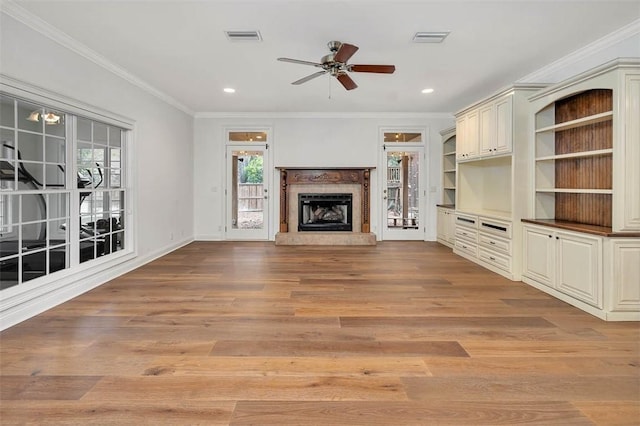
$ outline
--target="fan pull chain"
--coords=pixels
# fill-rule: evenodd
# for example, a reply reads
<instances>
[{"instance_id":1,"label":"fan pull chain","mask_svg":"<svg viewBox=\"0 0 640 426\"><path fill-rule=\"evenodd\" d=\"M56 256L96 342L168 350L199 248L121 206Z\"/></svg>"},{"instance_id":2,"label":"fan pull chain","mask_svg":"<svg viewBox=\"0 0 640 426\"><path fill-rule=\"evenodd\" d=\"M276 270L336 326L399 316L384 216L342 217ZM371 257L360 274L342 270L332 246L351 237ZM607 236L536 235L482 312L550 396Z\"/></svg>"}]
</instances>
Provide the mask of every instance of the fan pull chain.
<instances>
[{"instance_id":1,"label":"fan pull chain","mask_svg":"<svg viewBox=\"0 0 640 426\"><path fill-rule=\"evenodd\" d=\"M331 82L332 78L328 78L329 84L329 92L328 99L331 99Z\"/></svg>"}]
</instances>

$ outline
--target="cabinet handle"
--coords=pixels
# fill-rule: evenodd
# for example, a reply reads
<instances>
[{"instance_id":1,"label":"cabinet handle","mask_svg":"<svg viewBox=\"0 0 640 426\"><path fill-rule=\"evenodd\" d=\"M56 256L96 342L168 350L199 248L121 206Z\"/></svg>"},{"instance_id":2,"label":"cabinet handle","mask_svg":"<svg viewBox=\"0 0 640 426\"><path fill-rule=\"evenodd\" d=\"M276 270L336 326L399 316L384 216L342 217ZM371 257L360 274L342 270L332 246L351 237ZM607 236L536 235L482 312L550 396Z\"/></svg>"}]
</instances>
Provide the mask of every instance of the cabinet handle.
<instances>
[{"instance_id":1,"label":"cabinet handle","mask_svg":"<svg viewBox=\"0 0 640 426\"><path fill-rule=\"evenodd\" d=\"M550 238L552 238L552 235L547 236Z\"/></svg>"},{"instance_id":2,"label":"cabinet handle","mask_svg":"<svg viewBox=\"0 0 640 426\"><path fill-rule=\"evenodd\" d=\"M497 260L493 257L492 256L488 257L491 258L489 259L494 261Z\"/></svg>"},{"instance_id":3,"label":"cabinet handle","mask_svg":"<svg viewBox=\"0 0 640 426\"><path fill-rule=\"evenodd\" d=\"M493 241L488 242L492 245L493 245L497 244Z\"/></svg>"},{"instance_id":4,"label":"cabinet handle","mask_svg":"<svg viewBox=\"0 0 640 426\"><path fill-rule=\"evenodd\" d=\"M556 236L556 240L559 240L559 238L560 237Z\"/></svg>"}]
</instances>

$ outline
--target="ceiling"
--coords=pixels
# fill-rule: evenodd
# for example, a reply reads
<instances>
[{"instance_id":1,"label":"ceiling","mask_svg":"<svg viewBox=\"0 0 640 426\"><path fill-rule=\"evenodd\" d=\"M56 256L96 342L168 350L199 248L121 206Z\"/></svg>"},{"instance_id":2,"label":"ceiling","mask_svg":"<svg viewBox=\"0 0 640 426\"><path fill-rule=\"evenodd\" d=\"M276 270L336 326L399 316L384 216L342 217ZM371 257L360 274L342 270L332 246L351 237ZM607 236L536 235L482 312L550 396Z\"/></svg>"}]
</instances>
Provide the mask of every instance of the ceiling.
<instances>
[{"instance_id":1,"label":"ceiling","mask_svg":"<svg viewBox=\"0 0 640 426\"><path fill-rule=\"evenodd\" d=\"M640 18L640 1L566 1L556 0L520 1L443 1L287 0L115 1L111 0L29 1L14 2L194 112L453 112L491 93ZM356 45L360 48L348 62L356 64L394 64L397 71L393 75L350 73L359 87L348 92L332 77L325 75L298 86L289 84L319 69L313 67L276 61L279 56L317 62L329 52L326 45L332 39ZM421 31L450 31L449 35L442 44L412 43L413 34ZM224 32L229 30L258 30L263 38L261 42L229 41ZM225 87L236 88L235 94L223 93ZM421 94L423 88L434 88L433 94Z\"/></svg>"}]
</instances>

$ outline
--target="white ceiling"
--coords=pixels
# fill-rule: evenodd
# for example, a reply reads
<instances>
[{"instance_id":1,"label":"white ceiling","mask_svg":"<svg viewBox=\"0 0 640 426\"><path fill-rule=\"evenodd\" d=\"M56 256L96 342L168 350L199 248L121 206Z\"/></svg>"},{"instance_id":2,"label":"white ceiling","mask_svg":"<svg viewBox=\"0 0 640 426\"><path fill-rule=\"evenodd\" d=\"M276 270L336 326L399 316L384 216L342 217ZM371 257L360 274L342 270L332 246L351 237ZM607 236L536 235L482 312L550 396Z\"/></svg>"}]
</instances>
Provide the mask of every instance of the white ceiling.
<instances>
[{"instance_id":1,"label":"white ceiling","mask_svg":"<svg viewBox=\"0 0 640 426\"><path fill-rule=\"evenodd\" d=\"M14 2L145 82L196 112L453 112L640 18L640 1L539 1L442 1L288 0L116 1L112 0L30 1ZM288 57L316 62L329 51L325 44L331 40L347 42L361 47L348 63L395 64L396 72L391 75L351 73L359 88L348 92L327 74L297 87L289 83L319 70L309 66L280 62L275 58ZM417 31L451 31L443 44L412 43L412 37ZM263 38L262 42L230 42L225 35L225 30L259 30ZM235 87L236 94L222 93L224 87ZM420 91L429 86L436 91L425 96Z\"/></svg>"}]
</instances>

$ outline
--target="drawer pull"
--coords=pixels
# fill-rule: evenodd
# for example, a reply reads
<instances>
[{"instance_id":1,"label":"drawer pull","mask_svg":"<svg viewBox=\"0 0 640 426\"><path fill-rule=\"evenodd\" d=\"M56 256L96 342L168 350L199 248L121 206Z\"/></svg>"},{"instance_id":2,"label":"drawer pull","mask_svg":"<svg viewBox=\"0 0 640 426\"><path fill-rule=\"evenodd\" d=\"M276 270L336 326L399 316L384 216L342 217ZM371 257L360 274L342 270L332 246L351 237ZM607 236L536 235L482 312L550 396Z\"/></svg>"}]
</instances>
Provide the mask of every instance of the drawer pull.
<instances>
[{"instance_id":1,"label":"drawer pull","mask_svg":"<svg viewBox=\"0 0 640 426\"><path fill-rule=\"evenodd\" d=\"M487 223L482 223L482 226L490 228L504 232L507 232L507 228L502 226L495 225Z\"/></svg>"},{"instance_id":2,"label":"drawer pull","mask_svg":"<svg viewBox=\"0 0 640 426\"><path fill-rule=\"evenodd\" d=\"M489 259L495 261L496 260L493 256L489 256Z\"/></svg>"},{"instance_id":3,"label":"drawer pull","mask_svg":"<svg viewBox=\"0 0 640 426\"><path fill-rule=\"evenodd\" d=\"M466 232L462 232L462 235L467 236L468 234Z\"/></svg>"},{"instance_id":4,"label":"drawer pull","mask_svg":"<svg viewBox=\"0 0 640 426\"><path fill-rule=\"evenodd\" d=\"M489 244L493 245L497 244L493 241L490 241Z\"/></svg>"},{"instance_id":5,"label":"drawer pull","mask_svg":"<svg viewBox=\"0 0 640 426\"><path fill-rule=\"evenodd\" d=\"M458 217L457 220L464 222L470 223L473 224L475 223L475 221L470 219Z\"/></svg>"}]
</instances>

